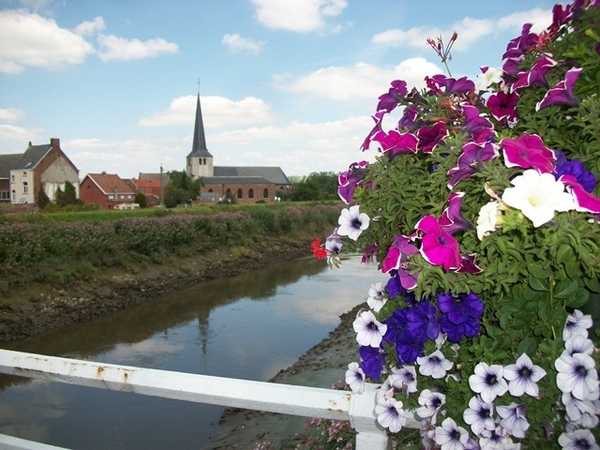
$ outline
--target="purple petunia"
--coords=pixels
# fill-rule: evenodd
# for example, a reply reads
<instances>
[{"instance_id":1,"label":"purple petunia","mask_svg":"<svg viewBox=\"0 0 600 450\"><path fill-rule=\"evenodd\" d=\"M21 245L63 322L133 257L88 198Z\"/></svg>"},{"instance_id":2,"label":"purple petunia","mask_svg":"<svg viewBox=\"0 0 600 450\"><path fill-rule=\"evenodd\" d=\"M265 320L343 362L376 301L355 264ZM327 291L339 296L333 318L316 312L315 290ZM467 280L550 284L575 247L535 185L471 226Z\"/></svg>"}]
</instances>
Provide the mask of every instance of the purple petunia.
<instances>
[{"instance_id":1,"label":"purple petunia","mask_svg":"<svg viewBox=\"0 0 600 450\"><path fill-rule=\"evenodd\" d=\"M565 75L565 79L561 81L553 88L547 91L545 95L540 102L536 104L536 112L546 107L554 105L562 105L574 107L579 105L579 101L575 95L574 90L575 84L582 70L581 68L571 68Z\"/></svg>"},{"instance_id":2,"label":"purple petunia","mask_svg":"<svg viewBox=\"0 0 600 450\"><path fill-rule=\"evenodd\" d=\"M469 338L473 337L479 333L480 327L478 319L482 316L484 309L484 303L475 293L464 294L460 294L456 297L449 293L438 294L438 307L442 314L440 321L441 330L447 334L449 341L458 342L465 336Z\"/></svg>"},{"instance_id":3,"label":"purple petunia","mask_svg":"<svg viewBox=\"0 0 600 450\"><path fill-rule=\"evenodd\" d=\"M377 133L373 136L373 140L379 143L383 152L387 155L391 162L398 155L406 153L417 153L418 138L413 134L409 133L400 133L394 130L390 130L389 133L381 132Z\"/></svg>"},{"instance_id":4,"label":"purple petunia","mask_svg":"<svg viewBox=\"0 0 600 450\"><path fill-rule=\"evenodd\" d=\"M463 152L458 158L457 164L448 171L448 174L451 178L448 184L448 188L452 189L461 181L467 178L473 174L483 169L483 162L496 158L499 154L497 150L497 144L489 142L482 143L468 142L462 146Z\"/></svg>"},{"instance_id":5,"label":"purple petunia","mask_svg":"<svg viewBox=\"0 0 600 450\"><path fill-rule=\"evenodd\" d=\"M380 349L367 346L361 346L359 349L359 355L361 359L360 367L368 377L375 381L379 381L381 375L385 364L385 358Z\"/></svg>"},{"instance_id":6,"label":"purple petunia","mask_svg":"<svg viewBox=\"0 0 600 450\"><path fill-rule=\"evenodd\" d=\"M359 162L355 162L350 165L347 171L340 173L338 177L338 187L337 191L340 198L344 203L349 204L352 202L355 190L358 186L362 185L362 182L365 176L368 172L368 161L361 161Z\"/></svg>"},{"instance_id":7,"label":"purple petunia","mask_svg":"<svg viewBox=\"0 0 600 450\"><path fill-rule=\"evenodd\" d=\"M420 251L423 257L430 263L434 265L442 266L446 271L458 269L462 263L458 241L442 228L434 216L427 215L416 224L415 228L422 233L422 241Z\"/></svg>"},{"instance_id":8,"label":"purple petunia","mask_svg":"<svg viewBox=\"0 0 600 450\"><path fill-rule=\"evenodd\" d=\"M542 139L538 135L525 133L516 139L506 138L502 139L499 144L504 150L504 158L506 167L520 167L524 169L532 168L544 173L552 173L554 169L554 164L555 156L552 150L544 146Z\"/></svg>"},{"instance_id":9,"label":"purple petunia","mask_svg":"<svg viewBox=\"0 0 600 450\"><path fill-rule=\"evenodd\" d=\"M418 253L418 249L413 245L411 239L403 235L399 235L394 238L394 241L381 265L381 269L383 273L387 273L393 270L397 270L396 275L403 289L408 290L414 289L416 286L418 274L412 274L408 264L412 256Z\"/></svg>"},{"instance_id":10,"label":"purple petunia","mask_svg":"<svg viewBox=\"0 0 600 450\"><path fill-rule=\"evenodd\" d=\"M464 196L464 192L452 192L449 197L449 206L443 211L439 221L439 223L443 230L452 235L453 234L459 231L468 230L473 228L473 225L462 216L461 212L462 200Z\"/></svg>"},{"instance_id":11,"label":"purple petunia","mask_svg":"<svg viewBox=\"0 0 600 450\"><path fill-rule=\"evenodd\" d=\"M425 154L432 153L437 145L445 138L449 135L446 125L443 121L440 121L431 126L422 126L417 132L417 136L419 140L418 147Z\"/></svg>"}]
</instances>

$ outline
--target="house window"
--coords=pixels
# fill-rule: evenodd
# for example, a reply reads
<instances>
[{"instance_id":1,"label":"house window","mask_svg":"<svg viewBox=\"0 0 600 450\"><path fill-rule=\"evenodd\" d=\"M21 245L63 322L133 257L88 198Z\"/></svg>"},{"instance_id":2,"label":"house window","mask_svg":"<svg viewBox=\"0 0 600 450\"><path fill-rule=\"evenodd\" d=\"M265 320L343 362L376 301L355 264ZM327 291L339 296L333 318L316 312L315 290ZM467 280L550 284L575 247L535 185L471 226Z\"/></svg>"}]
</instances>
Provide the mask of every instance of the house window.
<instances>
[{"instance_id":1,"label":"house window","mask_svg":"<svg viewBox=\"0 0 600 450\"><path fill-rule=\"evenodd\" d=\"M131 199L132 197L129 193L127 196L128 199Z\"/></svg>"},{"instance_id":2,"label":"house window","mask_svg":"<svg viewBox=\"0 0 600 450\"><path fill-rule=\"evenodd\" d=\"M27 182L23 182L23 193L26 194L28 193L28 184Z\"/></svg>"},{"instance_id":3,"label":"house window","mask_svg":"<svg viewBox=\"0 0 600 450\"><path fill-rule=\"evenodd\" d=\"M0 199L3 200L7 200L9 197L9 192L7 191L4 191L0 192Z\"/></svg>"},{"instance_id":4,"label":"house window","mask_svg":"<svg viewBox=\"0 0 600 450\"><path fill-rule=\"evenodd\" d=\"M113 194L109 194L108 196L108 200L114 200L114 196Z\"/></svg>"},{"instance_id":5,"label":"house window","mask_svg":"<svg viewBox=\"0 0 600 450\"><path fill-rule=\"evenodd\" d=\"M254 192L252 188L250 188L248 192L248 196L251 200L252 199L254 198Z\"/></svg>"},{"instance_id":6,"label":"house window","mask_svg":"<svg viewBox=\"0 0 600 450\"><path fill-rule=\"evenodd\" d=\"M23 177L27 177L28 174L26 174L28 173L24 171L23 173Z\"/></svg>"},{"instance_id":7,"label":"house window","mask_svg":"<svg viewBox=\"0 0 600 450\"><path fill-rule=\"evenodd\" d=\"M122 193L120 196L120 199L124 199L125 197Z\"/></svg>"},{"instance_id":8,"label":"house window","mask_svg":"<svg viewBox=\"0 0 600 450\"><path fill-rule=\"evenodd\" d=\"M16 191L14 190L12 190L12 201L16 201Z\"/></svg>"},{"instance_id":9,"label":"house window","mask_svg":"<svg viewBox=\"0 0 600 450\"><path fill-rule=\"evenodd\" d=\"M15 181L15 175L11 175L11 183L14 183Z\"/></svg>"},{"instance_id":10,"label":"house window","mask_svg":"<svg viewBox=\"0 0 600 450\"><path fill-rule=\"evenodd\" d=\"M242 199L243 197L243 193L241 188L239 188L237 192L237 197L238 199Z\"/></svg>"},{"instance_id":11,"label":"house window","mask_svg":"<svg viewBox=\"0 0 600 450\"><path fill-rule=\"evenodd\" d=\"M267 188L265 188L263 192L263 198L268 199L269 197L269 193Z\"/></svg>"},{"instance_id":12,"label":"house window","mask_svg":"<svg viewBox=\"0 0 600 450\"><path fill-rule=\"evenodd\" d=\"M211 193L213 192L213 189L211 188L209 188L208 192Z\"/></svg>"}]
</instances>

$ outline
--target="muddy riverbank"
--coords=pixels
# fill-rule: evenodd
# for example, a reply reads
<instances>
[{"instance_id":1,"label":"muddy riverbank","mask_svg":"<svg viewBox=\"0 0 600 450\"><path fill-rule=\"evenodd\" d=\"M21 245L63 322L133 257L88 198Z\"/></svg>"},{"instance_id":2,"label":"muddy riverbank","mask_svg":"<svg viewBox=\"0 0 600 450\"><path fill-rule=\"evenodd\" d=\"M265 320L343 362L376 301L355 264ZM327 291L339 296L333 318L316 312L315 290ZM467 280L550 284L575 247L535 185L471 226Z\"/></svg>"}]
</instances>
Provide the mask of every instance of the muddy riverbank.
<instances>
[{"instance_id":1,"label":"muddy riverbank","mask_svg":"<svg viewBox=\"0 0 600 450\"><path fill-rule=\"evenodd\" d=\"M310 239L272 238L242 249L222 249L183 258L175 257L161 264L145 264L135 267L102 269L86 280L81 280L66 287L29 283L4 295L0 303L0 342L14 341L76 323L87 322L125 308L148 301L161 295L204 281L232 276L277 263L310 255Z\"/></svg>"}]
</instances>

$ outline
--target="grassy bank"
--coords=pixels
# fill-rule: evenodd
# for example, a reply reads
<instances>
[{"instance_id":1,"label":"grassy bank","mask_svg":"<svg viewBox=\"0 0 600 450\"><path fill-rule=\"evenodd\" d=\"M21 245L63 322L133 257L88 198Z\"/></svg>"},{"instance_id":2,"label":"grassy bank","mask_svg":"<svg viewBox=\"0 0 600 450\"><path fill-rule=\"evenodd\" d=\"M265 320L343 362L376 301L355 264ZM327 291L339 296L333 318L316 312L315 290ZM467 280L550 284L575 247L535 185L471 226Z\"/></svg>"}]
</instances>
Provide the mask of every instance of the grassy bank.
<instances>
[{"instance_id":1,"label":"grassy bank","mask_svg":"<svg viewBox=\"0 0 600 450\"><path fill-rule=\"evenodd\" d=\"M45 215L31 214L12 217L4 216L0 224L0 268L3 274L0 284L0 298L10 290L33 282L65 287L72 283L90 278L105 268L129 268L151 263L156 264L167 263L173 258L186 257L220 248L228 248L230 252L243 254L246 247L268 238L318 235L337 221L340 205L264 205L238 207L194 207L174 211L164 210L107 211Z\"/></svg>"}]
</instances>

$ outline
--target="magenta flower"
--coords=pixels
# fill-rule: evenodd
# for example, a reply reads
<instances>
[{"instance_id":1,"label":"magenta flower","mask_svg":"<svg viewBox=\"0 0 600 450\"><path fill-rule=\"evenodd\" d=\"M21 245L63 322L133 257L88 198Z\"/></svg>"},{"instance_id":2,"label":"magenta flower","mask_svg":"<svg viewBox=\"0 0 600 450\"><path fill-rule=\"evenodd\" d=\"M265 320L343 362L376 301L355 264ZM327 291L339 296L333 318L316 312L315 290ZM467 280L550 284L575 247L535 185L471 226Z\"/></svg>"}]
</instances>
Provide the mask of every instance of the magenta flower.
<instances>
[{"instance_id":1,"label":"magenta flower","mask_svg":"<svg viewBox=\"0 0 600 450\"><path fill-rule=\"evenodd\" d=\"M566 174L558 178L566 187L567 192L572 194L575 204L575 210L582 212L590 212L594 214L600 214L600 199L585 189L577 180L574 176Z\"/></svg>"},{"instance_id":2,"label":"magenta flower","mask_svg":"<svg viewBox=\"0 0 600 450\"><path fill-rule=\"evenodd\" d=\"M472 140L479 143L488 141L487 140L492 136L496 135L493 125L488 119L480 115L479 110L474 106L463 103L462 107L465 120L465 130Z\"/></svg>"},{"instance_id":3,"label":"magenta flower","mask_svg":"<svg viewBox=\"0 0 600 450\"><path fill-rule=\"evenodd\" d=\"M543 145L542 139L537 135L524 134L516 139L505 138L501 140L499 144L504 150L505 165L508 167L534 168L543 173L553 173L555 156L553 151Z\"/></svg>"},{"instance_id":4,"label":"magenta flower","mask_svg":"<svg viewBox=\"0 0 600 450\"><path fill-rule=\"evenodd\" d=\"M418 149L421 149L425 153L433 153L435 148L443 139L449 135L449 133L444 122L440 121L429 127L424 126L419 129L416 136L419 138Z\"/></svg>"},{"instance_id":5,"label":"magenta flower","mask_svg":"<svg viewBox=\"0 0 600 450\"><path fill-rule=\"evenodd\" d=\"M368 171L368 161L361 161L350 164L348 171L339 174L338 179L338 183L339 185L337 190L339 196L344 203L349 204L352 202L356 187L361 185L364 178Z\"/></svg>"},{"instance_id":6,"label":"magenta flower","mask_svg":"<svg viewBox=\"0 0 600 450\"><path fill-rule=\"evenodd\" d=\"M397 155L405 153L417 153L418 138L413 134L409 133L400 133L394 130L390 130L388 134L382 131L373 136L373 140L378 142L382 146L382 151L386 153L391 162Z\"/></svg>"},{"instance_id":7,"label":"magenta flower","mask_svg":"<svg viewBox=\"0 0 600 450\"><path fill-rule=\"evenodd\" d=\"M449 197L449 206L443 211L439 221L439 223L443 230L452 235L453 234L458 231L465 230L473 228L473 225L462 216L461 212L462 200L464 196L464 192L452 192Z\"/></svg>"},{"instance_id":8,"label":"magenta flower","mask_svg":"<svg viewBox=\"0 0 600 450\"><path fill-rule=\"evenodd\" d=\"M415 105L411 105L406 107L402 116L399 120L397 125L397 129L401 131L404 130L411 132L416 128L416 122L418 115L418 109Z\"/></svg>"},{"instance_id":9,"label":"magenta flower","mask_svg":"<svg viewBox=\"0 0 600 450\"><path fill-rule=\"evenodd\" d=\"M520 96L515 92L507 93L503 91L499 91L499 92L490 96L487 101L486 106L491 109L491 114L498 120L506 119L510 122L516 121L517 117L517 111L516 107L519 101Z\"/></svg>"},{"instance_id":10,"label":"magenta flower","mask_svg":"<svg viewBox=\"0 0 600 450\"><path fill-rule=\"evenodd\" d=\"M410 290L416 288L418 274L411 274L408 264L412 256L418 252L417 247L413 245L411 240L407 236L401 235L397 235L394 239L394 241L381 265L381 270L384 274L396 269L401 286L406 290Z\"/></svg>"},{"instance_id":11,"label":"magenta flower","mask_svg":"<svg viewBox=\"0 0 600 450\"><path fill-rule=\"evenodd\" d=\"M448 188L452 189L462 180L467 178L477 172L482 170L483 166L483 162L490 160L498 156L497 145L490 142L480 144L473 142L468 142L463 147L463 152L459 157L457 161L457 165L449 170L448 174L451 178L448 184Z\"/></svg>"},{"instance_id":12,"label":"magenta flower","mask_svg":"<svg viewBox=\"0 0 600 450\"><path fill-rule=\"evenodd\" d=\"M382 119L386 113L385 111L380 111L373 115L372 117L375 122L374 126L364 140L360 148L363 152L364 151L368 150L373 137L377 133L382 131L381 125Z\"/></svg>"},{"instance_id":13,"label":"magenta flower","mask_svg":"<svg viewBox=\"0 0 600 450\"><path fill-rule=\"evenodd\" d=\"M476 254L468 254L466 255L461 255L461 265L456 272L459 273L465 273L478 274L484 271L480 267L475 264Z\"/></svg>"},{"instance_id":14,"label":"magenta flower","mask_svg":"<svg viewBox=\"0 0 600 450\"><path fill-rule=\"evenodd\" d=\"M389 113L397 107L400 100L408 93L407 88L407 83L402 80L395 80L391 82L391 87L388 92L389 93L384 94L379 97L379 102L377 106L377 111L384 111Z\"/></svg>"},{"instance_id":15,"label":"magenta flower","mask_svg":"<svg viewBox=\"0 0 600 450\"><path fill-rule=\"evenodd\" d=\"M428 88L436 94L441 94L450 95L456 93L461 93L465 94L475 89L475 83L465 77L458 79L447 77L441 73L432 77L426 77L425 80Z\"/></svg>"},{"instance_id":16,"label":"magenta flower","mask_svg":"<svg viewBox=\"0 0 600 450\"><path fill-rule=\"evenodd\" d=\"M518 75L518 80L512 85L512 89L514 90L536 84L548 88L548 82L546 78L546 74L550 68L556 66L557 62L553 60L548 54L543 54L534 64L529 72L520 72Z\"/></svg>"},{"instance_id":17,"label":"magenta flower","mask_svg":"<svg viewBox=\"0 0 600 450\"><path fill-rule=\"evenodd\" d=\"M565 79L561 81L553 88L547 91L542 100L536 104L536 112L548 106L557 105L564 105L572 107L578 106L579 102L574 93L574 86L582 70L581 68L571 68L565 75Z\"/></svg>"},{"instance_id":18,"label":"magenta flower","mask_svg":"<svg viewBox=\"0 0 600 450\"><path fill-rule=\"evenodd\" d=\"M434 216L428 215L423 218L417 223L415 228L422 232L422 241L420 251L423 257L431 264L441 266L447 271L457 269L460 267L462 261L458 242L448 232L444 231Z\"/></svg>"}]
</instances>

